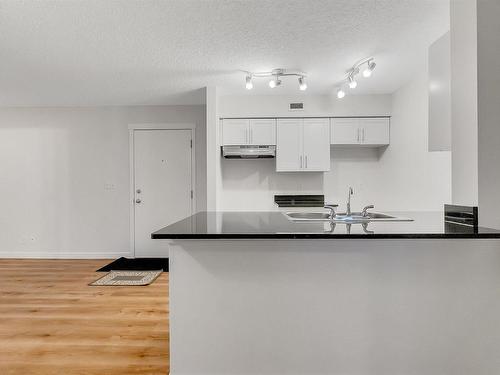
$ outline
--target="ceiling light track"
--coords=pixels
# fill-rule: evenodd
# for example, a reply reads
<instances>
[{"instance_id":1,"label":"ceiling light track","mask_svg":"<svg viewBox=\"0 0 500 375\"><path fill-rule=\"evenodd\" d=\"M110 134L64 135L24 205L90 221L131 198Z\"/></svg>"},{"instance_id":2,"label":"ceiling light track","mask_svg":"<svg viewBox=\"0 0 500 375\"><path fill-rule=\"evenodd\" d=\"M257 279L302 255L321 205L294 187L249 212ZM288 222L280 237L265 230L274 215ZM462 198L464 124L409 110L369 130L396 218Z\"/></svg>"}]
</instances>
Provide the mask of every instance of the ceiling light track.
<instances>
[{"instance_id":1,"label":"ceiling light track","mask_svg":"<svg viewBox=\"0 0 500 375\"><path fill-rule=\"evenodd\" d=\"M264 72L253 72L245 71L246 76L245 81L245 85L246 89L251 90L253 87L253 78L263 78L272 77L269 83L269 87L273 88L281 86L282 82L281 78L290 76L298 78L298 85L300 90L303 91L307 89L307 85L306 80L307 75L305 72L294 70L289 70L280 68L278 69L273 69L272 71Z\"/></svg>"},{"instance_id":2,"label":"ceiling light track","mask_svg":"<svg viewBox=\"0 0 500 375\"><path fill-rule=\"evenodd\" d=\"M344 97L346 94L344 87L347 86L351 89L355 89L358 85L358 80L357 82L356 77L360 72L362 67L366 65L362 72L362 76L366 78L371 77L372 73L376 66L376 64L373 57L369 57L359 61L352 66L347 72L346 78L337 85L337 96L339 99Z\"/></svg>"}]
</instances>

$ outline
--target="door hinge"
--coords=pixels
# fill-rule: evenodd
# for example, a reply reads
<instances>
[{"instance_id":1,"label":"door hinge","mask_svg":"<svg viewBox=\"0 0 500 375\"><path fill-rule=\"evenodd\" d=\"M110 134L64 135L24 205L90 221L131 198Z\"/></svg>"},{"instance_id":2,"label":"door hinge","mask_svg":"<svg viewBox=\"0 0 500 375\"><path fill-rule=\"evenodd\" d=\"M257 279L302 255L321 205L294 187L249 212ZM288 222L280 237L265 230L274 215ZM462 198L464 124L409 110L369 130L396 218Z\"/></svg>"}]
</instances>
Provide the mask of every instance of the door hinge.
<instances>
[{"instance_id":1,"label":"door hinge","mask_svg":"<svg viewBox=\"0 0 500 375\"><path fill-rule=\"evenodd\" d=\"M190 143L190 148L194 147L193 146L193 142L191 138Z\"/></svg>"},{"instance_id":2,"label":"door hinge","mask_svg":"<svg viewBox=\"0 0 500 375\"><path fill-rule=\"evenodd\" d=\"M194 194L192 189L191 191L191 199L193 199Z\"/></svg>"}]
</instances>

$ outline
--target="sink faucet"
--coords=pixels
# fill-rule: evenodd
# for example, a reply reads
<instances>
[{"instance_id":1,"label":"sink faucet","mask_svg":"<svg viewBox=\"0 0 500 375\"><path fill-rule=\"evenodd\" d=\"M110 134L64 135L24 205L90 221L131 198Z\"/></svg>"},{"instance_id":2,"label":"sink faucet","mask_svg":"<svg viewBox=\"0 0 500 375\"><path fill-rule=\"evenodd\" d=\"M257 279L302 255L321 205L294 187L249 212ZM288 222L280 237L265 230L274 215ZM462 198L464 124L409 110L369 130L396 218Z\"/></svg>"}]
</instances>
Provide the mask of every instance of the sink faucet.
<instances>
[{"instance_id":1,"label":"sink faucet","mask_svg":"<svg viewBox=\"0 0 500 375\"><path fill-rule=\"evenodd\" d=\"M338 204L328 204L323 207L326 208L330 210L329 216L330 220L334 219L336 217L336 213L335 211L338 206Z\"/></svg>"},{"instance_id":2,"label":"sink faucet","mask_svg":"<svg viewBox=\"0 0 500 375\"><path fill-rule=\"evenodd\" d=\"M362 211L361 214L362 217L368 217L369 215L368 211L366 210L371 209L375 208L374 207L374 205L367 205L369 206L365 206Z\"/></svg>"},{"instance_id":3,"label":"sink faucet","mask_svg":"<svg viewBox=\"0 0 500 375\"><path fill-rule=\"evenodd\" d=\"M348 193L347 207L346 212L347 216L349 216L353 213L351 211L351 207L350 200L351 202L351 197L353 194L353 188L349 186Z\"/></svg>"}]
</instances>

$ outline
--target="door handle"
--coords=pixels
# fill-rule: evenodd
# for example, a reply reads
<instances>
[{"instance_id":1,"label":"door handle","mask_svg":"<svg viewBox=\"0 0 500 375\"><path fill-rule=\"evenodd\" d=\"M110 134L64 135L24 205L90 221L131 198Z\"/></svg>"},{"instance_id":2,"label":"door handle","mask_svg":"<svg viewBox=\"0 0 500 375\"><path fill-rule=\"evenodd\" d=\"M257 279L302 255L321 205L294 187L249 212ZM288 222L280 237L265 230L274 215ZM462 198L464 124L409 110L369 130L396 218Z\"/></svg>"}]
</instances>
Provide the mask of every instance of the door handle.
<instances>
[{"instance_id":1,"label":"door handle","mask_svg":"<svg viewBox=\"0 0 500 375\"><path fill-rule=\"evenodd\" d=\"M140 204L141 203L141 199L137 199L136 198L135 203Z\"/></svg>"},{"instance_id":2,"label":"door handle","mask_svg":"<svg viewBox=\"0 0 500 375\"><path fill-rule=\"evenodd\" d=\"M359 144L360 140L360 130L358 127L357 132L357 141Z\"/></svg>"},{"instance_id":3,"label":"door handle","mask_svg":"<svg viewBox=\"0 0 500 375\"><path fill-rule=\"evenodd\" d=\"M304 168L303 167L303 157L301 154L300 159L300 169Z\"/></svg>"},{"instance_id":4,"label":"door handle","mask_svg":"<svg viewBox=\"0 0 500 375\"><path fill-rule=\"evenodd\" d=\"M306 154L305 159L305 167L307 170L308 166L308 157Z\"/></svg>"}]
</instances>

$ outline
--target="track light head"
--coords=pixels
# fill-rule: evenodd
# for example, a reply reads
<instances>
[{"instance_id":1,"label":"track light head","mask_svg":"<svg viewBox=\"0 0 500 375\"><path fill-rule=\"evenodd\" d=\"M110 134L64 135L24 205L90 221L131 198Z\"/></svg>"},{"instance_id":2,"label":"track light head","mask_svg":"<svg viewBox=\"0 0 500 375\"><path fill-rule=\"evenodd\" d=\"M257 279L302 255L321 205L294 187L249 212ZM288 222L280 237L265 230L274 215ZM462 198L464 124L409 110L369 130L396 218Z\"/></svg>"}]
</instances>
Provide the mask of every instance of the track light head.
<instances>
[{"instance_id":1,"label":"track light head","mask_svg":"<svg viewBox=\"0 0 500 375\"><path fill-rule=\"evenodd\" d=\"M341 98L345 97L345 93L342 88L343 87L339 87L337 90L337 98L341 99Z\"/></svg>"},{"instance_id":2,"label":"track light head","mask_svg":"<svg viewBox=\"0 0 500 375\"><path fill-rule=\"evenodd\" d=\"M248 75L246 78L246 84L245 86L247 90L251 90L253 88L253 84L251 75Z\"/></svg>"},{"instance_id":3,"label":"track light head","mask_svg":"<svg viewBox=\"0 0 500 375\"><path fill-rule=\"evenodd\" d=\"M357 82L352 75L349 75L348 79L349 81L348 86L349 84L349 88L353 89L357 87Z\"/></svg>"},{"instance_id":4,"label":"track light head","mask_svg":"<svg viewBox=\"0 0 500 375\"><path fill-rule=\"evenodd\" d=\"M373 60L369 60L367 63L367 67L366 68L363 72L363 76L367 78L371 76L374 69L376 65L376 64Z\"/></svg>"},{"instance_id":5,"label":"track light head","mask_svg":"<svg viewBox=\"0 0 500 375\"><path fill-rule=\"evenodd\" d=\"M298 78L299 85L299 89L302 91L305 91L307 88L307 83L305 82L305 78L302 76Z\"/></svg>"},{"instance_id":6,"label":"track light head","mask_svg":"<svg viewBox=\"0 0 500 375\"><path fill-rule=\"evenodd\" d=\"M269 86L270 88L274 88L280 85L281 85L281 80L277 79L279 78L277 77L269 81Z\"/></svg>"}]
</instances>

